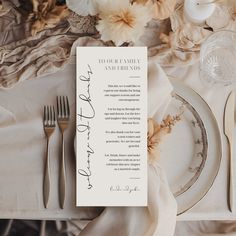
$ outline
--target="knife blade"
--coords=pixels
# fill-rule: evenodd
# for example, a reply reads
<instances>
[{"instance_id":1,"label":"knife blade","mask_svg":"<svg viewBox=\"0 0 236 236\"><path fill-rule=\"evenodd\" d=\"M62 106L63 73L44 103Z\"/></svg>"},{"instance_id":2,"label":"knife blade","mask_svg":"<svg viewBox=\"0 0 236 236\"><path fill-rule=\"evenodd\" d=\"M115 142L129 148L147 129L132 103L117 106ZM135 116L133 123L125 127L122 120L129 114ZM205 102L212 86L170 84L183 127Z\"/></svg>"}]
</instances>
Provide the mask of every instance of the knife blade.
<instances>
[{"instance_id":1,"label":"knife blade","mask_svg":"<svg viewBox=\"0 0 236 236\"><path fill-rule=\"evenodd\" d=\"M232 91L229 95L226 102L225 106L224 115L224 133L227 138L228 143L229 147L229 174L228 179L229 177L228 194L229 208L232 213L234 209L234 187L233 162L233 154L234 150L233 149L234 137L233 133L234 127L234 121L235 97L235 93Z\"/></svg>"}]
</instances>

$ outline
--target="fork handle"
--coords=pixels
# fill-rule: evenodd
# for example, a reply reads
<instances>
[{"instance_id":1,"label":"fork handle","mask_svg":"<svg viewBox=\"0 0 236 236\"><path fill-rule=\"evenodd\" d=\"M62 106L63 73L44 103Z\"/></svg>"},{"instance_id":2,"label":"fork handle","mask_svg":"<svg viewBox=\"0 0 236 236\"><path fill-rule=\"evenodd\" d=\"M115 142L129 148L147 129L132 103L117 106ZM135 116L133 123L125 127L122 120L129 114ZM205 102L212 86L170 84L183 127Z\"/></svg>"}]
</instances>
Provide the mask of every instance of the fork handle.
<instances>
[{"instance_id":1,"label":"fork handle","mask_svg":"<svg viewBox=\"0 0 236 236\"><path fill-rule=\"evenodd\" d=\"M59 184L59 200L61 209L63 209L64 208L65 200L66 185L66 181L65 166L65 157L64 159L65 150L64 135L62 131L62 145L60 167Z\"/></svg>"},{"instance_id":2,"label":"fork handle","mask_svg":"<svg viewBox=\"0 0 236 236\"><path fill-rule=\"evenodd\" d=\"M50 168L49 151L49 138L47 139L47 143L46 160L44 174L43 192L44 205L46 209L48 206L50 191Z\"/></svg>"}]
</instances>

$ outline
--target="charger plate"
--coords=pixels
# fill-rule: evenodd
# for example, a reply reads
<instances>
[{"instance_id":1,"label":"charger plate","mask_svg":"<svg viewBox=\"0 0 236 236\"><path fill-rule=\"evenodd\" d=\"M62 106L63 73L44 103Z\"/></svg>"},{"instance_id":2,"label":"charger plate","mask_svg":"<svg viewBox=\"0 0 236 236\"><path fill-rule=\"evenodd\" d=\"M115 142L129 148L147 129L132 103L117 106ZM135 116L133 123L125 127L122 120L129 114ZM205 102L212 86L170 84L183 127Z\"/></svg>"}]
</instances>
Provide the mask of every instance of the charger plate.
<instances>
[{"instance_id":1,"label":"charger plate","mask_svg":"<svg viewBox=\"0 0 236 236\"><path fill-rule=\"evenodd\" d=\"M181 119L173 128L171 134L164 138L160 146L161 156L160 161L160 165L165 169L172 193L173 193L177 201L178 207L178 216L190 209L202 199L207 193L211 187L218 173L221 161L222 151L221 138L219 128L216 120L210 108L200 95L193 90L176 79L171 79L171 82L174 88L172 95L172 100L166 111L166 115L170 114L171 115L181 114Z\"/></svg>"}]
</instances>

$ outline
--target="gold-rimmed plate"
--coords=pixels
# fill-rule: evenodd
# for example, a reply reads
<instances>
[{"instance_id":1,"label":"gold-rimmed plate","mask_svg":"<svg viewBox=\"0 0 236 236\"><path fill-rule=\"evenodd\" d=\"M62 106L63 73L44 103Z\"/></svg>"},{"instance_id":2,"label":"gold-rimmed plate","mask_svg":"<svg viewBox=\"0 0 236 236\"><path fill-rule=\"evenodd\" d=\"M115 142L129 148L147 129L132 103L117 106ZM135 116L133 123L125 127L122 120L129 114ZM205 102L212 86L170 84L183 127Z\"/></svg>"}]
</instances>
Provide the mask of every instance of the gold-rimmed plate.
<instances>
[{"instance_id":1,"label":"gold-rimmed plate","mask_svg":"<svg viewBox=\"0 0 236 236\"><path fill-rule=\"evenodd\" d=\"M222 151L220 134L217 122L210 108L200 95L193 90L176 79L171 79L174 89L172 96L172 100L166 112L166 114L176 115L181 113L181 121L178 122L173 129L171 135L164 139L160 147L161 153L160 163L166 171L170 187L177 201L178 207L178 214L185 212L191 208L201 200L207 193L211 187L217 175L220 166Z\"/></svg>"}]
</instances>

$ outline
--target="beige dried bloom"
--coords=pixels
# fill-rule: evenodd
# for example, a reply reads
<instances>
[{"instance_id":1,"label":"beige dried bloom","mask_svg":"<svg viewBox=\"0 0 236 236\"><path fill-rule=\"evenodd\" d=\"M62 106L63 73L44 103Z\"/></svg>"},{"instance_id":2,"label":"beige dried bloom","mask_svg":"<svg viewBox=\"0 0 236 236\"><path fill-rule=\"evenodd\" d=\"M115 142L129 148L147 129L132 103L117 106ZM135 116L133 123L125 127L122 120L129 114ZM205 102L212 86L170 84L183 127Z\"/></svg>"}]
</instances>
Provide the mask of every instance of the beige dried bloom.
<instances>
[{"instance_id":1,"label":"beige dried bloom","mask_svg":"<svg viewBox=\"0 0 236 236\"><path fill-rule=\"evenodd\" d=\"M147 7L136 3L132 4L128 1L130 0L112 1L111 0L106 2L106 4L100 4L99 9L99 15L100 19L96 28L100 32L102 41L113 41L116 45L120 45L126 42L135 42L139 40L144 31L144 28L151 19L150 9Z\"/></svg>"},{"instance_id":2,"label":"beige dried bloom","mask_svg":"<svg viewBox=\"0 0 236 236\"><path fill-rule=\"evenodd\" d=\"M157 159L158 159L159 153L158 147L161 141L165 135L171 133L173 127L177 122L181 120L181 119L180 115L173 116L169 115L167 115L167 116L159 125L154 119L150 118L148 120L148 127L147 140L147 144L148 156L149 162L151 162Z\"/></svg>"}]
</instances>

